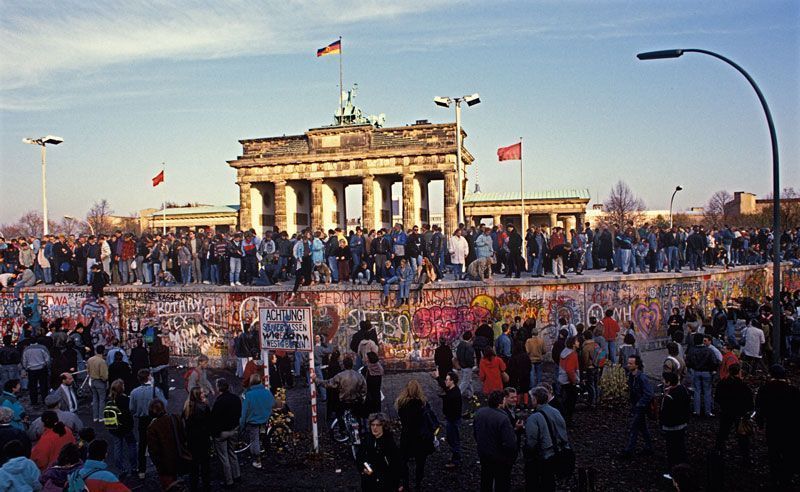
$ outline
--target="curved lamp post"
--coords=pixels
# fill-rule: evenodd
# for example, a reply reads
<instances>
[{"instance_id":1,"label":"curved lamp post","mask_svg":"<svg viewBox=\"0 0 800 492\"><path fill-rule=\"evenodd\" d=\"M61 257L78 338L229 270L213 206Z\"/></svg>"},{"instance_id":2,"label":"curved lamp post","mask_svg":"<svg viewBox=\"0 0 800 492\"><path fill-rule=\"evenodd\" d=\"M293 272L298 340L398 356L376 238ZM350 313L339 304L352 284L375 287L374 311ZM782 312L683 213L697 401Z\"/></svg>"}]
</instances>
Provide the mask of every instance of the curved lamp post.
<instances>
[{"instance_id":1,"label":"curved lamp post","mask_svg":"<svg viewBox=\"0 0 800 492\"><path fill-rule=\"evenodd\" d=\"M672 229L673 225L673 213L672 215L673 204L674 198L677 192L681 191L683 189L679 184L675 189L671 197L670 204L669 213L670 229Z\"/></svg>"},{"instance_id":2,"label":"curved lamp post","mask_svg":"<svg viewBox=\"0 0 800 492\"><path fill-rule=\"evenodd\" d=\"M731 66L744 76L756 93L766 117L771 139L773 174L773 297L772 301L773 321L772 333L773 339L773 348L776 362L780 360L781 337L780 332L781 311L779 299L781 274L780 269L780 196L779 173L779 158L776 132L771 113L763 94L753 78L740 66L731 60L721 55L711 51L700 49L674 49L649 52L637 54L637 58L642 61L680 57L685 53L699 53L711 56L720 60Z\"/></svg>"}]
</instances>

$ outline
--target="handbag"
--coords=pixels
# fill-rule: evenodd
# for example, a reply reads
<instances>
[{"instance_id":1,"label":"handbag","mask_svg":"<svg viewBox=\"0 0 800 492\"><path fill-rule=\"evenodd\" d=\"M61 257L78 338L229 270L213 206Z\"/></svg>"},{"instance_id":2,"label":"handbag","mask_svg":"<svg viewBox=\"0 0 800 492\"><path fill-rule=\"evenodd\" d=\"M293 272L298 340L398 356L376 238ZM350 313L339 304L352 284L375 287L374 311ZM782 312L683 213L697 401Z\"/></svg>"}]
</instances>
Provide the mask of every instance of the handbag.
<instances>
[{"instance_id":1,"label":"handbag","mask_svg":"<svg viewBox=\"0 0 800 492\"><path fill-rule=\"evenodd\" d=\"M737 436L746 437L751 437L754 433L754 427L752 419L748 417L740 417L736 425L736 432Z\"/></svg>"},{"instance_id":2,"label":"handbag","mask_svg":"<svg viewBox=\"0 0 800 492\"><path fill-rule=\"evenodd\" d=\"M131 267L129 267L133 270L135 270L137 268L137 264L135 260L134 259L131 263Z\"/></svg>"},{"instance_id":3,"label":"handbag","mask_svg":"<svg viewBox=\"0 0 800 492\"><path fill-rule=\"evenodd\" d=\"M553 427L549 419L545 413L541 411L536 411L544 418L554 449L554 456L549 460L552 464L555 475L559 478L566 478L574 475L575 465L575 454L569 445L558 440Z\"/></svg>"}]
</instances>

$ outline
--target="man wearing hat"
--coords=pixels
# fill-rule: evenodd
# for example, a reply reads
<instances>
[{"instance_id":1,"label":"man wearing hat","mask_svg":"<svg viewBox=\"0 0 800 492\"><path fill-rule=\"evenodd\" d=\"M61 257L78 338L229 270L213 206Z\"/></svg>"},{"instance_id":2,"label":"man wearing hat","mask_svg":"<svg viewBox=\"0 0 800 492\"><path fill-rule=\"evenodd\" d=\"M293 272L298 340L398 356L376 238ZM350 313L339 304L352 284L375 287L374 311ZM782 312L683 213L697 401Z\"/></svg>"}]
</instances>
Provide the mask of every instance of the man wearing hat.
<instances>
[{"instance_id":1,"label":"man wearing hat","mask_svg":"<svg viewBox=\"0 0 800 492\"><path fill-rule=\"evenodd\" d=\"M73 434L77 436L84 426L80 418L73 412L61 409L60 406L63 400L61 388L52 391L45 399L44 402L47 409L56 412L59 420L64 423L66 427L70 428ZM44 425L40 416L33 421L27 431L28 437L33 441L37 441L44 432Z\"/></svg>"}]
</instances>

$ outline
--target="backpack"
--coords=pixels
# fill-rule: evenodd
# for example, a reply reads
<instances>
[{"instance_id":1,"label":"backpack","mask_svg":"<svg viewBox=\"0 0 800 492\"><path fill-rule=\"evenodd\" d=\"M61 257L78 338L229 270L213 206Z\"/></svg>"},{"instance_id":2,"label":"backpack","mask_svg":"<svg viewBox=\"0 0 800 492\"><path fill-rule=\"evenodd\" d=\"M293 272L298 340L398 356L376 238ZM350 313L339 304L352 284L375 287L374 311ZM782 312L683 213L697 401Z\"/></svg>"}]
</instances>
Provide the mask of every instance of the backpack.
<instances>
[{"instance_id":1,"label":"backpack","mask_svg":"<svg viewBox=\"0 0 800 492\"><path fill-rule=\"evenodd\" d=\"M427 441L432 443L435 438L435 433L440 428L440 424L436 415L429 404L427 402L423 408L423 415L421 433L422 437Z\"/></svg>"},{"instance_id":2,"label":"backpack","mask_svg":"<svg viewBox=\"0 0 800 492\"><path fill-rule=\"evenodd\" d=\"M32 317L33 315L33 309L32 307L28 305L24 305L22 309L22 313L24 317L28 319Z\"/></svg>"},{"instance_id":3,"label":"backpack","mask_svg":"<svg viewBox=\"0 0 800 492\"><path fill-rule=\"evenodd\" d=\"M109 430L116 430L120 428L121 424L122 411L117 405L115 401L111 399L107 400L103 410L103 420L105 428Z\"/></svg>"},{"instance_id":4,"label":"backpack","mask_svg":"<svg viewBox=\"0 0 800 492\"><path fill-rule=\"evenodd\" d=\"M69 474L68 477L67 482L63 490L65 492L87 492L90 490L86 484L86 479L93 474L103 470L99 468L93 470L85 475L80 475L81 470L77 470Z\"/></svg>"},{"instance_id":5,"label":"backpack","mask_svg":"<svg viewBox=\"0 0 800 492\"><path fill-rule=\"evenodd\" d=\"M602 348L598 343L592 354L592 362L596 368L603 368L608 360L608 353L606 348Z\"/></svg>"}]
</instances>

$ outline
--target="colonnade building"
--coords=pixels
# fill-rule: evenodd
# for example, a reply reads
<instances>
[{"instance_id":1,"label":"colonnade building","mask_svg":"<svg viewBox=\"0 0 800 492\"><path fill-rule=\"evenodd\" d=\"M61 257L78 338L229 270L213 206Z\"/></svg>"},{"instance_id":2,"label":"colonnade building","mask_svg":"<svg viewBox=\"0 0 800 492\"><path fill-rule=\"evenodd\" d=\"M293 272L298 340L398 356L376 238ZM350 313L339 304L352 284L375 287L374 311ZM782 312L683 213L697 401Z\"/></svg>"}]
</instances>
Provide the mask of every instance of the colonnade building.
<instances>
[{"instance_id":1,"label":"colonnade building","mask_svg":"<svg viewBox=\"0 0 800 492\"><path fill-rule=\"evenodd\" d=\"M392 184L402 182L402 223L406 227L430 222L429 184L436 180L444 180L444 232L451 233L457 226L457 185L465 188L466 180L457 178L456 153L456 123L432 124L420 120L415 124L402 127L380 128L370 124L323 127L312 129L300 135L240 140L243 154L227 163L237 171L236 181L240 191L239 228L245 229L253 228L260 234L268 230L286 230L292 233L307 227L329 229L346 226L347 218L345 188L352 185L361 185L361 225L367 229L378 229L392 226ZM473 163L473 157L463 146L466 135L462 128L462 169Z\"/></svg>"}]
</instances>

